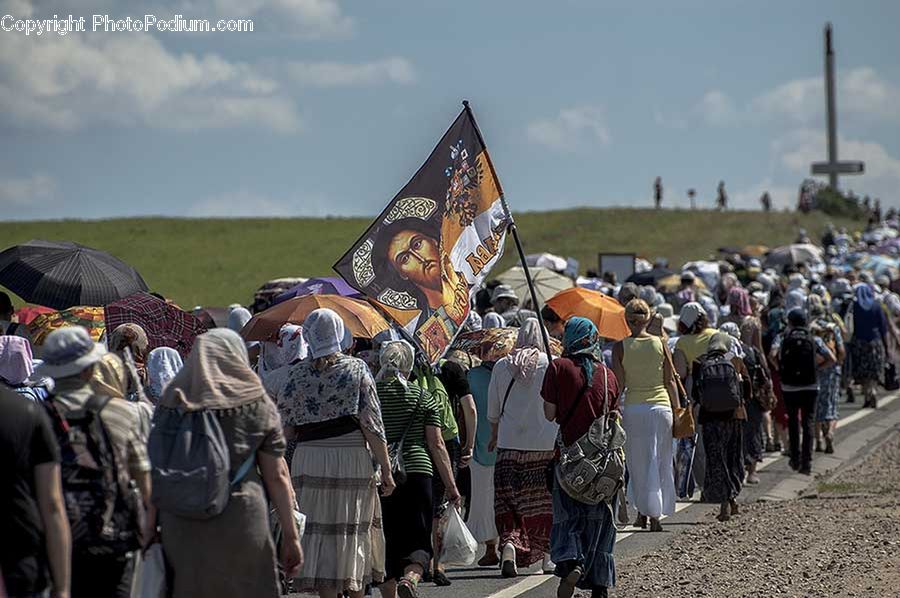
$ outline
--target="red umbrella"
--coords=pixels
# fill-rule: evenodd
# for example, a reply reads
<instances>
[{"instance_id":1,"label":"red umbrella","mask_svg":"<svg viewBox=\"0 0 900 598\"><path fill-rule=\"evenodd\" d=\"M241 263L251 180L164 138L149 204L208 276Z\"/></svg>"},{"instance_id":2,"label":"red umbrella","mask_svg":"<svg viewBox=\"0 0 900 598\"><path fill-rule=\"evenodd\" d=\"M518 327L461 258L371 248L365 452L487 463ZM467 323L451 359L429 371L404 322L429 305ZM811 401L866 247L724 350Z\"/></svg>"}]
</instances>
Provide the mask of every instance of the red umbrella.
<instances>
[{"instance_id":1,"label":"red umbrella","mask_svg":"<svg viewBox=\"0 0 900 598\"><path fill-rule=\"evenodd\" d=\"M107 305L105 309L106 328L110 335L121 324L133 323L142 327L147 334L150 350L159 347L170 347L175 349L185 358L190 352L196 337L208 330L200 320L176 306L147 293L137 293Z\"/></svg>"}]
</instances>

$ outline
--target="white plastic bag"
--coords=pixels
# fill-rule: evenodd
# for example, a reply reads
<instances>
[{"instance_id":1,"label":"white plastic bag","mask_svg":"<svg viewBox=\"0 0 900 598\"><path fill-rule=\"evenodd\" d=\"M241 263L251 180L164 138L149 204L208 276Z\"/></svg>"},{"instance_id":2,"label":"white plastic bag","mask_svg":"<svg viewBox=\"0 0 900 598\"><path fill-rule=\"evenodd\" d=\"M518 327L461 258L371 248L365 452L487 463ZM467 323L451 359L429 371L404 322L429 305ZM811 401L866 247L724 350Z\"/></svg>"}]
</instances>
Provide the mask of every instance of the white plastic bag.
<instances>
[{"instance_id":1,"label":"white plastic bag","mask_svg":"<svg viewBox=\"0 0 900 598\"><path fill-rule=\"evenodd\" d=\"M469 566L476 560L478 549L478 544L468 529L456 508L451 505L445 509L440 521L442 538L441 550L439 560L442 565L448 565Z\"/></svg>"},{"instance_id":2,"label":"white plastic bag","mask_svg":"<svg viewBox=\"0 0 900 598\"><path fill-rule=\"evenodd\" d=\"M164 598L166 594L166 575L164 559L161 544L157 543L151 546L143 556L143 563L140 584L140 598Z\"/></svg>"}]
</instances>

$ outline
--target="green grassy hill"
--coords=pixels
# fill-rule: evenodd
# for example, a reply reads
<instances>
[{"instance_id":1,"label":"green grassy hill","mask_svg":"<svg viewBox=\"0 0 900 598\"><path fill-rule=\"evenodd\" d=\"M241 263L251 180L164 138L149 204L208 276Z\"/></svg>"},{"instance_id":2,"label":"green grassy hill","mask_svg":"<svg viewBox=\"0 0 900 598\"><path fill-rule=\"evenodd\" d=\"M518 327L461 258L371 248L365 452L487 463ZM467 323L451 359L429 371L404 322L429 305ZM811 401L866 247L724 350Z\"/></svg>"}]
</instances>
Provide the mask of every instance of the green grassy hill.
<instances>
[{"instance_id":1,"label":"green grassy hill","mask_svg":"<svg viewBox=\"0 0 900 598\"><path fill-rule=\"evenodd\" d=\"M370 223L369 219L245 219L225 220L148 218L84 222L78 221L0 223L0 249L35 238L73 241L108 251L137 268L152 289L188 308L194 305L223 306L234 302L249 303L256 288L268 279L286 276L330 276L331 266ZM672 265L712 256L719 247L758 244L775 246L793 241L798 228L804 227L814 239L819 237L829 218L821 214L690 211L660 211L636 209L578 209L563 211L519 214L516 218L527 253L549 252L579 259L583 271L596 268L598 252L634 252L649 259L667 256ZM515 247L509 239L503 261L494 272L499 273L515 263ZM835 225L855 226L852 222L835 221Z\"/></svg>"}]
</instances>

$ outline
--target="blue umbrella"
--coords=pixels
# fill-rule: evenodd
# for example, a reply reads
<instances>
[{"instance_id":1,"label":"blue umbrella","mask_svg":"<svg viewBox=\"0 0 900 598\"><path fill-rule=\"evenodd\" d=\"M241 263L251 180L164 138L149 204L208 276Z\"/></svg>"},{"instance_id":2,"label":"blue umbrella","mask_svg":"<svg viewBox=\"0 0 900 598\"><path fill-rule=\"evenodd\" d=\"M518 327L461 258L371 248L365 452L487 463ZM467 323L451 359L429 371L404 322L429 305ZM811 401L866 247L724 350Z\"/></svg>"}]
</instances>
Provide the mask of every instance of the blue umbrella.
<instances>
[{"instance_id":1,"label":"blue umbrella","mask_svg":"<svg viewBox=\"0 0 900 598\"><path fill-rule=\"evenodd\" d=\"M338 295L346 297L360 298L361 294L342 279L337 277L324 277L322 278L312 278L286 291L275 298L273 305L281 303L292 298L313 294L321 294Z\"/></svg>"}]
</instances>

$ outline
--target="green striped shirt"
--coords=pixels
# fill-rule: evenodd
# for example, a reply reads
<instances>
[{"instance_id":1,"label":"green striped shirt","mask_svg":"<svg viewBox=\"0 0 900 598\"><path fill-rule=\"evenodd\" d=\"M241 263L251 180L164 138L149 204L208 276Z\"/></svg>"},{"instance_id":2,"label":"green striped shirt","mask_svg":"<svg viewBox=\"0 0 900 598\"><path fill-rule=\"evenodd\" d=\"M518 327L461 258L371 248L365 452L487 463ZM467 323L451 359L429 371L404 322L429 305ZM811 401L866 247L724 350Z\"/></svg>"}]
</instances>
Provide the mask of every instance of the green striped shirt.
<instances>
[{"instance_id":1,"label":"green striped shirt","mask_svg":"<svg viewBox=\"0 0 900 598\"><path fill-rule=\"evenodd\" d=\"M396 378L377 382L377 389L388 444L399 442L409 425L409 429L404 442L403 456L407 473L418 473L433 476L433 467L425 436L425 426L441 427L440 409L437 402L430 393L426 392L420 396L420 387L411 381L406 389Z\"/></svg>"}]
</instances>

